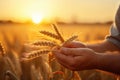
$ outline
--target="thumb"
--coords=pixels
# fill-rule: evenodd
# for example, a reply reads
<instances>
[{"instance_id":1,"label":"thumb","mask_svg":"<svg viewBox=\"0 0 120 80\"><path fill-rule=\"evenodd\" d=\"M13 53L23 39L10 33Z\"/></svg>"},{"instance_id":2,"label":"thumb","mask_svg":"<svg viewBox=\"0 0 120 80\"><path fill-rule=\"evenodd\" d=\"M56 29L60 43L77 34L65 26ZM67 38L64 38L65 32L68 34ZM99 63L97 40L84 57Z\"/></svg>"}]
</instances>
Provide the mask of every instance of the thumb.
<instances>
[{"instance_id":1,"label":"thumb","mask_svg":"<svg viewBox=\"0 0 120 80\"><path fill-rule=\"evenodd\" d=\"M62 47L61 49L60 47L60 52L65 55L70 56L70 55L74 56L77 52L77 48L70 48Z\"/></svg>"},{"instance_id":2,"label":"thumb","mask_svg":"<svg viewBox=\"0 0 120 80\"><path fill-rule=\"evenodd\" d=\"M80 56L84 55L84 52L85 54L88 49L86 48L69 48L63 47L60 49L60 53L61 53L68 56Z\"/></svg>"}]
</instances>

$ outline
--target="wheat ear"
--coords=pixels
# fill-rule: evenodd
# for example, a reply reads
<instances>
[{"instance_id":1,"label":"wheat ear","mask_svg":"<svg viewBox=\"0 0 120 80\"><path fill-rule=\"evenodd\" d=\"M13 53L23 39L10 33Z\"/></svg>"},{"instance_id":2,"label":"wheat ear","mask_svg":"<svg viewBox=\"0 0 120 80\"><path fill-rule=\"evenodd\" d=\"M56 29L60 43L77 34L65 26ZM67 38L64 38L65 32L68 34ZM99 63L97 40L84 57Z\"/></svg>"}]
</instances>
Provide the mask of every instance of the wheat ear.
<instances>
[{"instance_id":1,"label":"wheat ear","mask_svg":"<svg viewBox=\"0 0 120 80\"><path fill-rule=\"evenodd\" d=\"M26 60L27 60L33 59L39 57L43 54L46 54L50 52L50 50L46 50L48 49L44 50L40 50L34 51L30 53L26 54L26 56L24 56Z\"/></svg>"},{"instance_id":2,"label":"wheat ear","mask_svg":"<svg viewBox=\"0 0 120 80\"><path fill-rule=\"evenodd\" d=\"M41 34L51 37L58 40L61 40L59 36L55 34L48 31L40 31Z\"/></svg>"},{"instance_id":3,"label":"wheat ear","mask_svg":"<svg viewBox=\"0 0 120 80\"><path fill-rule=\"evenodd\" d=\"M9 75L10 80L20 80L15 76L17 75L15 75L10 71L6 71L5 74L5 79L7 75L8 77Z\"/></svg>"},{"instance_id":4,"label":"wheat ear","mask_svg":"<svg viewBox=\"0 0 120 80\"><path fill-rule=\"evenodd\" d=\"M74 40L78 38L78 36L76 35L74 35L72 36L65 41L63 45Z\"/></svg>"},{"instance_id":5,"label":"wheat ear","mask_svg":"<svg viewBox=\"0 0 120 80\"><path fill-rule=\"evenodd\" d=\"M5 50L1 42L0 45L0 49L2 56L5 56Z\"/></svg>"},{"instance_id":6,"label":"wheat ear","mask_svg":"<svg viewBox=\"0 0 120 80\"><path fill-rule=\"evenodd\" d=\"M58 45L53 42L49 41L37 41L31 44L34 44L32 45L41 46L48 46L53 47Z\"/></svg>"},{"instance_id":7,"label":"wheat ear","mask_svg":"<svg viewBox=\"0 0 120 80\"><path fill-rule=\"evenodd\" d=\"M54 24L51 25L55 28L54 29L59 37L61 42L63 43L64 41L64 39L60 33L56 25Z\"/></svg>"}]
</instances>

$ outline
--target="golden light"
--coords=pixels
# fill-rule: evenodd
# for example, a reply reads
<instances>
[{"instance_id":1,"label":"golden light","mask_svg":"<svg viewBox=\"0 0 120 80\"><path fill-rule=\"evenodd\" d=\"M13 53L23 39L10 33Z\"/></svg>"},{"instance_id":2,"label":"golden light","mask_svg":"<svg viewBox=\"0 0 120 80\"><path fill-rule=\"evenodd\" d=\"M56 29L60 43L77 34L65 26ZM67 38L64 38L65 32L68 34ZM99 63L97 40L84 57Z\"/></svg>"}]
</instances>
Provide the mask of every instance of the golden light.
<instances>
[{"instance_id":1,"label":"golden light","mask_svg":"<svg viewBox=\"0 0 120 80\"><path fill-rule=\"evenodd\" d=\"M43 19L43 15L41 14L33 14L32 16L32 20L35 24L39 24L42 20Z\"/></svg>"}]
</instances>

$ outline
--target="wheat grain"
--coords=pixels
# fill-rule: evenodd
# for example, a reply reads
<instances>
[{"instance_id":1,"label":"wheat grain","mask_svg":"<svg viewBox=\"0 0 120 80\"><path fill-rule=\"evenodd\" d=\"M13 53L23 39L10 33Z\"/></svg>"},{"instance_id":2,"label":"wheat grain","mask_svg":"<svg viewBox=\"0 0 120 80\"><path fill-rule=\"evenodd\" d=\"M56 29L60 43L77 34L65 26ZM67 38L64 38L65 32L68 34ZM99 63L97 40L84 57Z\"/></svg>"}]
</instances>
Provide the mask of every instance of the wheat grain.
<instances>
[{"instance_id":1,"label":"wheat grain","mask_svg":"<svg viewBox=\"0 0 120 80\"><path fill-rule=\"evenodd\" d=\"M64 39L60 33L56 25L54 24L52 24L54 28L54 29L59 37L61 42L63 43L64 41Z\"/></svg>"},{"instance_id":2,"label":"wheat grain","mask_svg":"<svg viewBox=\"0 0 120 80\"><path fill-rule=\"evenodd\" d=\"M61 40L59 36L55 34L48 31L40 31L40 33L50 37L58 40Z\"/></svg>"},{"instance_id":3,"label":"wheat grain","mask_svg":"<svg viewBox=\"0 0 120 80\"><path fill-rule=\"evenodd\" d=\"M66 40L63 44L63 45L74 40L78 38L78 36L76 35L74 35L72 36Z\"/></svg>"},{"instance_id":4,"label":"wheat grain","mask_svg":"<svg viewBox=\"0 0 120 80\"><path fill-rule=\"evenodd\" d=\"M48 46L53 47L58 45L54 43L49 41L37 41L33 43L33 45L40 46Z\"/></svg>"},{"instance_id":5,"label":"wheat grain","mask_svg":"<svg viewBox=\"0 0 120 80\"><path fill-rule=\"evenodd\" d=\"M5 50L1 42L0 45L0 49L2 56L5 56Z\"/></svg>"},{"instance_id":6,"label":"wheat grain","mask_svg":"<svg viewBox=\"0 0 120 80\"><path fill-rule=\"evenodd\" d=\"M46 50L48 49L44 50L37 50L32 52L25 55L24 57L28 59L28 60L36 58L42 55L42 54L46 54L50 52L50 50Z\"/></svg>"}]
</instances>

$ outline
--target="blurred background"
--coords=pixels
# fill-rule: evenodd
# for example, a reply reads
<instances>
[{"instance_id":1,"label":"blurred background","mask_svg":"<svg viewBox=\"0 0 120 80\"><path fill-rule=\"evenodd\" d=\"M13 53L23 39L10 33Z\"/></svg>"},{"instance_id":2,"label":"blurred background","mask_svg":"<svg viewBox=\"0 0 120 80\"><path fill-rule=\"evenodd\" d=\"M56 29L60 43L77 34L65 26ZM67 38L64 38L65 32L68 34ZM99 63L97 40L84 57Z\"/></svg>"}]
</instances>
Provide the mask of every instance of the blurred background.
<instances>
[{"instance_id":1,"label":"blurred background","mask_svg":"<svg viewBox=\"0 0 120 80\"><path fill-rule=\"evenodd\" d=\"M112 24L114 21L115 15L117 10L119 6L120 1L118 0L89 0L91 1L85 0L43 0L0 0L0 26L1 28L6 27L7 27L8 30L10 30L9 28L13 27L17 27L19 29L20 27L27 28L34 28L32 29L31 30L33 34L34 30L36 33L37 31L38 30L50 27L50 24L53 23L57 23L59 26L64 36L68 37L67 36L76 33L74 34L78 34L81 41L88 41L99 40L103 40L105 36L109 33L109 28ZM22 31L22 33L20 32L19 31L19 35L27 31ZM35 33L35 35L31 37L33 37L37 36ZM74 26L74 30L72 29ZM92 31L94 31L94 35L93 33Z\"/></svg>"}]
</instances>

